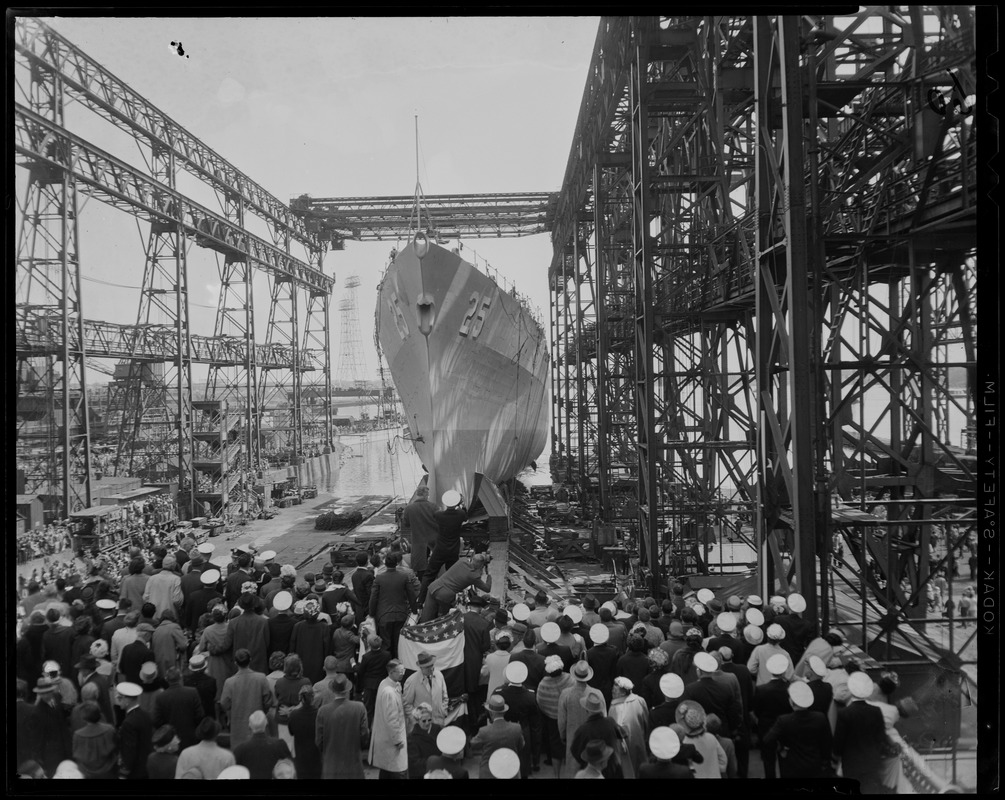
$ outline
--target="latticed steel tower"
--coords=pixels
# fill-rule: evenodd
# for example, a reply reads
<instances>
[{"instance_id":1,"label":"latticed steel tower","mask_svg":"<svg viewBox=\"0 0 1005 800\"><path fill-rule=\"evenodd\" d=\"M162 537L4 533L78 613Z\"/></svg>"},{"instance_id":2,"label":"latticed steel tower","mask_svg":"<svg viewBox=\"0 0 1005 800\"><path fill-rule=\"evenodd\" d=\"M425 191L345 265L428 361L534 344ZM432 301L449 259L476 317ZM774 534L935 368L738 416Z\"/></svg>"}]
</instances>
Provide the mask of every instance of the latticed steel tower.
<instances>
[{"instance_id":1,"label":"latticed steel tower","mask_svg":"<svg viewBox=\"0 0 1005 800\"><path fill-rule=\"evenodd\" d=\"M365 364L360 333L361 329L358 315L357 292L360 282L358 275L350 275L344 283L345 295L339 303L341 320L340 350L338 367L336 373L336 383L341 388L354 388L362 390L365 386Z\"/></svg>"}]
</instances>

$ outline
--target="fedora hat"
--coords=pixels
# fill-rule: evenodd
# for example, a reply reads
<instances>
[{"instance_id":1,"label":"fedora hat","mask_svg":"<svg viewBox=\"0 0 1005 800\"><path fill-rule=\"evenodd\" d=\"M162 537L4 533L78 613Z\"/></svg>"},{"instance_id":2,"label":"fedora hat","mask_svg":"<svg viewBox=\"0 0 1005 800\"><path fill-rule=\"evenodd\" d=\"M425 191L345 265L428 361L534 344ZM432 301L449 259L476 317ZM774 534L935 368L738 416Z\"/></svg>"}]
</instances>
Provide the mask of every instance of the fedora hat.
<instances>
[{"instance_id":1,"label":"fedora hat","mask_svg":"<svg viewBox=\"0 0 1005 800\"><path fill-rule=\"evenodd\" d=\"M500 713L504 713L509 710L509 707L502 696L498 694L493 694L488 699L484 706L489 712Z\"/></svg>"},{"instance_id":2,"label":"fedora hat","mask_svg":"<svg viewBox=\"0 0 1005 800\"><path fill-rule=\"evenodd\" d=\"M156 663L152 661L142 663L139 674L140 680L144 683L149 683L156 679L158 674L158 668Z\"/></svg>"},{"instance_id":3,"label":"fedora hat","mask_svg":"<svg viewBox=\"0 0 1005 800\"><path fill-rule=\"evenodd\" d=\"M587 682L592 679L594 672L593 668L585 661L577 661L570 670L570 673L576 681Z\"/></svg>"},{"instance_id":4,"label":"fedora hat","mask_svg":"<svg viewBox=\"0 0 1005 800\"><path fill-rule=\"evenodd\" d=\"M79 661L75 664L74 669L81 671L92 671L96 669L99 663L97 657L89 652L88 652L80 656Z\"/></svg>"},{"instance_id":5,"label":"fedora hat","mask_svg":"<svg viewBox=\"0 0 1005 800\"><path fill-rule=\"evenodd\" d=\"M580 704L589 714L603 714L606 710L606 704L603 696L593 692L589 692L579 700Z\"/></svg>"},{"instance_id":6,"label":"fedora hat","mask_svg":"<svg viewBox=\"0 0 1005 800\"><path fill-rule=\"evenodd\" d=\"M431 654L427 652L422 652L417 656L416 662L419 667L427 666L431 665L435 663L435 657Z\"/></svg>"},{"instance_id":7,"label":"fedora hat","mask_svg":"<svg viewBox=\"0 0 1005 800\"><path fill-rule=\"evenodd\" d=\"M58 683L46 677L41 677L37 680L36 685L33 689L34 693L40 695L44 695L59 691Z\"/></svg>"}]
</instances>

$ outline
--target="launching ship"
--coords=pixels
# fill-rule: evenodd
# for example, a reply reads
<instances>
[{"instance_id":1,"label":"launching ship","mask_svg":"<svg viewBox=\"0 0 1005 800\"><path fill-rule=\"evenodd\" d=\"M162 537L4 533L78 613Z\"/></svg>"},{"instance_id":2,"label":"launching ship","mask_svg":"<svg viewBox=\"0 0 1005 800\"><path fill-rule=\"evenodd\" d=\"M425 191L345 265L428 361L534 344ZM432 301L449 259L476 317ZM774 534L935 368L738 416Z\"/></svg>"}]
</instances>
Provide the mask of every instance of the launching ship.
<instances>
[{"instance_id":1,"label":"launching ship","mask_svg":"<svg viewBox=\"0 0 1005 800\"><path fill-rule=\"evenodd\" d=\"M543 328L520 299L460 256L459 252L442 247L420 232L393 257L379 284L376 317L377 338L405 410L411 439L428 475L427 482L433 499L450 489L460 492L469 509L477 497L490 512L501 502L498 486L532 463L545 448L548 422L547 393L550 357Z\"/></svg>"}]
</instances>

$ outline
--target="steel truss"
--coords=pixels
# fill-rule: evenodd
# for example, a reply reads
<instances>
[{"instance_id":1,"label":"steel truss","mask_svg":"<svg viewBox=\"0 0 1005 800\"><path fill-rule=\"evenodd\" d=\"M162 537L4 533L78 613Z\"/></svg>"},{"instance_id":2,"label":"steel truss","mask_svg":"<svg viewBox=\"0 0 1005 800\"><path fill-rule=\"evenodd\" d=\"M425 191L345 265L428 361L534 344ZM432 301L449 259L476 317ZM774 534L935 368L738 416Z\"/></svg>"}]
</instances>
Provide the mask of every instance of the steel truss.
<instances>
[{"instance_id":1,"label":"steel truss","mask_svg":"<svg viewBox=\"0 0 1005 800\"><path fill-rule=\"evenodd\" d=\"M94 356L126 356L115 372L111 414L119 420L118 471L143 472L147 478L177 478L184 493L193 486L192 363L211 363L208 397L241 408L244 453L233 463L238 469L255 462L260 454L261 408L270 376L293 376L278 382L293 410L290 443L300 453L300 373L315 368L319 384L330 388L327 309L333 280L320 267L327 246L340 238L316 220L304 220L40 20L19 16L15 21L15 153L29 174L27 198L22 208L18 310L20 432L40 436L47 445L18 454L29 473L26 488L66 494L61 487L82 485L80 500L63 502L61 511L90 502L86 400L82 387L85 352L66 349L98 341ZM45 249L62 254L60 262L70 284L79 283L76 237L76 198L78 191L150 222L137 326L115 326L84 320L78 285L68 286L61 330L52 334L53 311L61 307L41 296L38 285L59 285ZM222 287L214 337L193 336L188 319L188 275L191 243L215 252ZM64 127L63 105L70 99L132 136L147 167L141 170L94 146ZM255 269L270 275L273 303L264 346L256 343L252 278ZM206 208L177 191L176 178L183 169L214 190L221 211ZM265 220L271 242L246 230L247 214ZM301 343L297 303L301 287L308 298L304 339ZM330 413L321 416L319 438L332 441ZM64 209L65 232L50 221L54 208ZM56 346L73 364L63 370ZM306 261L291 253L293 244L305 250ZM38 188L66 184L61 194ZM57 433L73 440L59 445Z\"/></svg>"},{"instance_id":2,"label":"steel truss","mask_svg":"<svg viewBox=\"0 0 1005 800\"><path fill-rule=\"evenodd\" d=\"M551 326L558 355L552 372L557 474L586 483L595 474L605 521L620 519L609 494L623 463L629 463L637 507L631 528L643 576L653 592L665 591L668 577L696 570L692 555L704 534L726 530L754 545L764 594L803 592L811 619L822 627L855 624L863 650L880 660L943 660L967 668L969 643L925 633L925 592L941 559L931 549L932 530L953 526L956 555L975 525L975 464L967 441L949 441L950 428L974 428L976 165L973 120L964 94L974 87L974 11L964 7L891 8L842 17L623 17L602 19L554 223ZM948 101L948 114L932 110L931 89ZM834 537L844 542L844 558L832 565ZM966 375L966 392L952 388L958 374Z\"/></svg>"}]
</instances>

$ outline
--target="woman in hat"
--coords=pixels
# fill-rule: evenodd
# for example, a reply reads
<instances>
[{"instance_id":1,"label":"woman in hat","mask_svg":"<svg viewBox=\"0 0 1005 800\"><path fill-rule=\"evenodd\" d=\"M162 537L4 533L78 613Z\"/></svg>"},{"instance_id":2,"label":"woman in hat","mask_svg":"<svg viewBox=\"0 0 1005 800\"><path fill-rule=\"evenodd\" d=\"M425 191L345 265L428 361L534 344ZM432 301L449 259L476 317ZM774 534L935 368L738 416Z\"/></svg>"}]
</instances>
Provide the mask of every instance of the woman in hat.
<instances>
[{"instance_id":1,"label":"woman in hat","mask_svg":"<svg viewBox=\"0 0 1005 800\"><path fill-rule=\"evenodd\" d=\"M227 609L222 600L217 600L210 610L211 623L203 630L193 654L206 653L208 656L207 671L217 682L216 702L219 702L224 682L236 672L232 656L232 644L227 619Z\"/></svg>"},{"instance_id":2,"label":"woman in hat","mask_svg":"<svg viewBox=\"0 0 1005 800\"><path fill-rule=\"evenodd\" d=\"M701 651L701 647L704 636L699 628L691 627L685 633L685 647L677 651L671 660L669 670L681 677L686 686L698 679L697 673L693 663L695 655Z\"/></svg>"},{"instance_id":3,"label":"woman in hat","mask_svg":"<svg viewBox=\"0 0 1005 800\"><path fill-rule=\"evenodd\" d=\"M556 779L561 777L562 766L565 760L566 750L558 725L558 703L563 691L573 686L575 682L571 675L565 671L562 659L555 654L545 659L545 675L538 686L536 694L537 703L541 713L543 726L542 737L542 750L545 757L544 763L553 765Z\"/></svg>"},{"instance_id":4,"label":"woman in hat","mask_svg":"<svg viewBox=\"0 0 1005 800\"><path fill-rule=\"evenodd\" d=\"M324 675L324 660L331 652L331 627L329 623L319 618L320 602L312 596L304 602L304 619L294 626L290 644L291 652L300 656L303 666L303 671L312 684L322 679Z\"/></svg>"},{"instance_id":5,"label":"woman in hat","mask_svg":"<svg viewBox=\"0 0 1005 800\"><path fill-rule=\"evenodd\" d=\"M114 727L103 720L101 710L97 703L87 700L81 704L82 718L85 725L73 733L72 750L73 758L80 768L85 778L104 779L116 778L115 769L118 757L117 735Z\"/></svg>"},{"instance_id":6,"label":"woman in hat","mask_svg":"<svg viewBox=\"0 0 1005 800\"><path fill-rule=\"evenodd\" d=\"M272 689L275 692L276 683L285 673L284 667L287 653L277 650L270 654L268 664L270 672L265 675Z\"/></svg>"},{"instance_id":7,"label":"woman in hat","mask_svg":"<svg viewBox=\"0 0 1005 800\"><path fill-rule=\"evenodd\" d=\"M685 700L678 704L676 712L677 724L682 725L685 735L681 741L686 744L692 744L702 757L700 762L694 762L694 778L711 779L721 779L728 769L728 757L716 738L705 729L706 717L705 711L699 703L691 700Z\"/></svg>"},{"instance_id":8,"label":"woman in hat","mask_svg":"<svg viewBox=\"0 0 1005 800\"><path fill-rule=\"evenodd\" d=\"M437 745L437 737L442 727L433 722L432 708L429 703L421 702L410 712L414 726L407 736L408 766L409 778L415 779L422 778L426 770L426 760L431 756L440 754Z\"/></svg>"}]
</instances>

